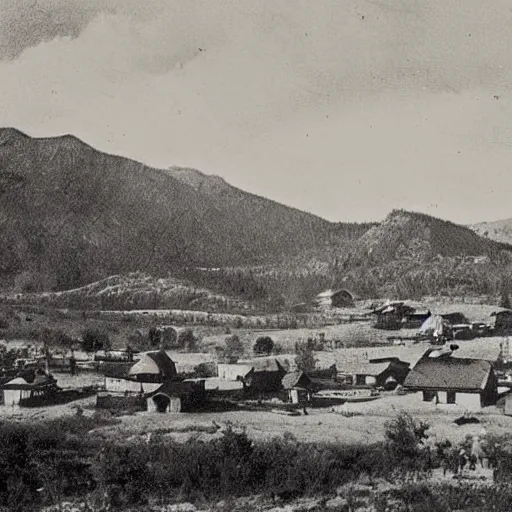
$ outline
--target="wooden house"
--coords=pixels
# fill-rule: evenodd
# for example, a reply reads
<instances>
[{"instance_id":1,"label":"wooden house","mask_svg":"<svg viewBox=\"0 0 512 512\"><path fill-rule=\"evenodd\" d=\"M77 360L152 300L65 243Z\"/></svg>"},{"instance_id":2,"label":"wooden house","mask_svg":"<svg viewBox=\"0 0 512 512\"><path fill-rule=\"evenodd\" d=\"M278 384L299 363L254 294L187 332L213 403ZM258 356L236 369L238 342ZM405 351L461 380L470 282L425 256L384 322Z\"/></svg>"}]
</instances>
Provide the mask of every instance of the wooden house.
<instances>
[{"instance_id":1,"label":"wooden house","mask_svg":"<svg viewBox=\"0 0 512 512\"><path fill-rule=\"evenodd\" d=\"M361 386L382 387L392 389L398 384L402 384L409 371L409 363L402 361L398 358L394 357L384 357L367 361L361 361L357 360L338 363L337 368L338 369L337 380L342 382L350 386Z\"/></svg>"},{"instance_id":2,"label":"wooden house","mask_svg":"<svg viewBox=\"0 0 512 512\"><path fill-rule=\"evenodd\" d=\"M416 364L405 379L404 386L408 389L416 392L422 401L433 401L439 404L456 404L468 410L475 411L479 410L483 407L496 404L497 398L497 379L491 362L480 359L471 359L448 356L435 358L429 357L429 350Z\"/></svg>"},{"instance_id":3,"label":"wooden house","mask_svg":"<svg viewBox=\"0 0 512 512\"><path fill-rule=\"evenodd\" d=\"M317 295L314 302L317 307L325 309L333 308L337 307L341 308L346 307L354 307L354 296L349 290L343 289L333 290L329 289Z\"/></svg>"}]
</instances>

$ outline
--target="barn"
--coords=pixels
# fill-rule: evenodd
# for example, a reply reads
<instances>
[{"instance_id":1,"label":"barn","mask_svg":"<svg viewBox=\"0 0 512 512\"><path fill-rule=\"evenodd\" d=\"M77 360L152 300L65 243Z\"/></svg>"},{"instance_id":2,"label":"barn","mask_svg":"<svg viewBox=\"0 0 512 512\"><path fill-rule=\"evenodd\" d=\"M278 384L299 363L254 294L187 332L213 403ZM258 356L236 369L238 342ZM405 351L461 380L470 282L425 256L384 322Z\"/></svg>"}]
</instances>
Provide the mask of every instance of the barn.
<instances>
[{"instance_id":1,"label":"barn","mask_svg":"<svg viewBox=\"0 0 512 512\"><path fill-rule=\"evenodd\" d=\"M353 307L355 298L353 294L349 290L343 289L333 290L329 289L317 295L315 301L315 305L318 307L327 309L330 308L341 307L339 308L348 307Z\"/></svg>"}]
</instances>

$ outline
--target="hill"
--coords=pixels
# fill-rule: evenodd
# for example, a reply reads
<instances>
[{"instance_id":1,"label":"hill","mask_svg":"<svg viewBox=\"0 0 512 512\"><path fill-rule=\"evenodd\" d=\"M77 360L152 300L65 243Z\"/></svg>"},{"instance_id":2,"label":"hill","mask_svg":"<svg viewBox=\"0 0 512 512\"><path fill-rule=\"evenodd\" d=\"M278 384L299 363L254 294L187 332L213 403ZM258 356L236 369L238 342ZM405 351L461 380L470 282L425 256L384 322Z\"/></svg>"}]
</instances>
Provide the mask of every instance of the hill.
<instances>
[{"instance_id":1,"label":"hill","mask_svg":"<svg viewBox=\"0 0 512 512\"><path fill-rule=\"evenodd\" d=\"M315 258L327 263L352 240L368 229L368 225L335 224L308 213L236 189L220 178L191 169L172 168L165 170L150 168L136 161L100 152L71 135L49 138L32 138L12 128L0 129L0 231L2 238L0 249L0 288L24 290L62 290L78 287L111 275L143 270L154 275L166 275L184 267L204 267L249 266Z\"/></svg>"},{"instance_id":2,"label":"hill","mask_svg":"<svg viewBox=\"0 0 512 512\"><path fill-rule=\"evenodd\" d=\"M494 257L502 251L512 251L512 246L492 241L480 236L469 228L423 214L401 210L393 210L384 221L369 230L355 242L349 256L351 265L374 265L396 260L428 261L435 257L478 256L485 256Z\"/></svg>"},{"instance_id":3,"label":"hill","mask_svg":"<svg viewBox=\"0 0 512 512\"><path fill-rule=\"evenodd\" d=\"M251 312L251 305L237 297L225 296L197 286L186 280L172 277L156 278L141 272L136 272L123 275L115 275L81 287L64 291L23 294L22 299L24 304L42 305L61 308L107 310L172 309L218 312L234 311L241 312ZM1 301L5 304L18 304L18 293L1 294Z\"/></svg>"},{"instance_id":4,"label":"hill","mask_svg":"<svg viewBox=\"0 0 512 512\"><path fill-rule=\"evenodd\" d=\"M352 248L337 270L337 283L350 286L364 296L395 296L401 298L418 298L424 295L441 294L496 294L505 275L510 272L512 260L512 246L481 237L469 228L419 213L395 210L382 223L373 227L352 244Z\"/></svg>"},{"instance_id":5,"label":"hill","mask_svg":"<svg viewBox=\"0 0 512 512\"><path fill-rule=\"evenodd\" d=\"M506 219L492 222L484 222L468 226L474 231L481 236L502 243L512 244L512 219Z\"/></svg>"}]
</instances>

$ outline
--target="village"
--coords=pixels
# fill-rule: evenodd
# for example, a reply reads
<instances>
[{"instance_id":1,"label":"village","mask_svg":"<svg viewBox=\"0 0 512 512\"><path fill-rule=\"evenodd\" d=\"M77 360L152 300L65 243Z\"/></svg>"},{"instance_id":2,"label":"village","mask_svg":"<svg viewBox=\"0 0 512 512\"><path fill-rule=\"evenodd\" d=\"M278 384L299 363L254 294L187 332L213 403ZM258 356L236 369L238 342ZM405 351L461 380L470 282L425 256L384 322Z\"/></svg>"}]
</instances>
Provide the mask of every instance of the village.
<instances>
[{"instance_id":1,"label":"village","mask_svg":"<svg viewBox=\"0 0 512 512\"><path fill-rule=\"evenodd\" d=\"M365 329L379 340L357 346L347 345L341 336L334 338L332 324L310 330L306 339L294 337L294 329L279 331L246 330L242 340L250 340L250 349L236 353L189 353L168 349L170 340L176 340L180 332L192 330L159 323L162 319L156 316L153 331L159 341L153 350L139 351L129 346L85 353L77 346L71 350L54 352L34 344L26 354L2 369L1 382L2 413L6 415L43 414L65 414L78 408L104 411L142 422L150 430L156 425L188 419L195 421L212 417L221 422L224 418L248 424L261 413L281 418L295 432L307 418L336 413L346 416L384 415L397 408L427 415L435 411L458 416L487 414L512 415L512 356L507 335L512 332L512 310L494 307L488 317L470 321L463 313L415 307L410 301L388 301L358 309L354 297L346 290L320 293L313 304L315 311L338 315L338 322ZM280 333L288 343L275 350ZM146 319L151 312L137 312ZM244 343L235 336L239 346Z\"/></svg>"}]
</instances>

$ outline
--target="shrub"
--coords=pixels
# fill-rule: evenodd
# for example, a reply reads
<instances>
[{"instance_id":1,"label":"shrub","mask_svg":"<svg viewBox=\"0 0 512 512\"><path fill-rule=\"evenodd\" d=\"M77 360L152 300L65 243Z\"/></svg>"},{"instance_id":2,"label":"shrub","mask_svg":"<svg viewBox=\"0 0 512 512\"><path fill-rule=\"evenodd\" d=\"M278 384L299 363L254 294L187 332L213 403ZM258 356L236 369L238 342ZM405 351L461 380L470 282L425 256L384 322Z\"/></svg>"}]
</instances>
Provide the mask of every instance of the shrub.
<instances>
[{"instance_id":1,"label":"shrub","mask_svg":"<svg viewBox=\"0 0 512 512\"><path fill-rule=\"evenodd\" d=\"M415 420L408 412L400 412L395 419L386 422L385 427L385 435L390 453L395 461L400 461L401 465L416 467L421 459L421 448L423 443L428 437L426 433L429 427L429 423Z\"/></svg>"},{"instance_id":2,"label":"shrub","mask_svg":"<svg viewBox=\"0 0 512 512\"><path fill-rule=\"evenodd\" d=\"M252 350L257 354L264 355L262 354L271 355L274 345L273 340L268 336L262 336L257 338L257 339Z\"/></svg>"}]
</instances>

